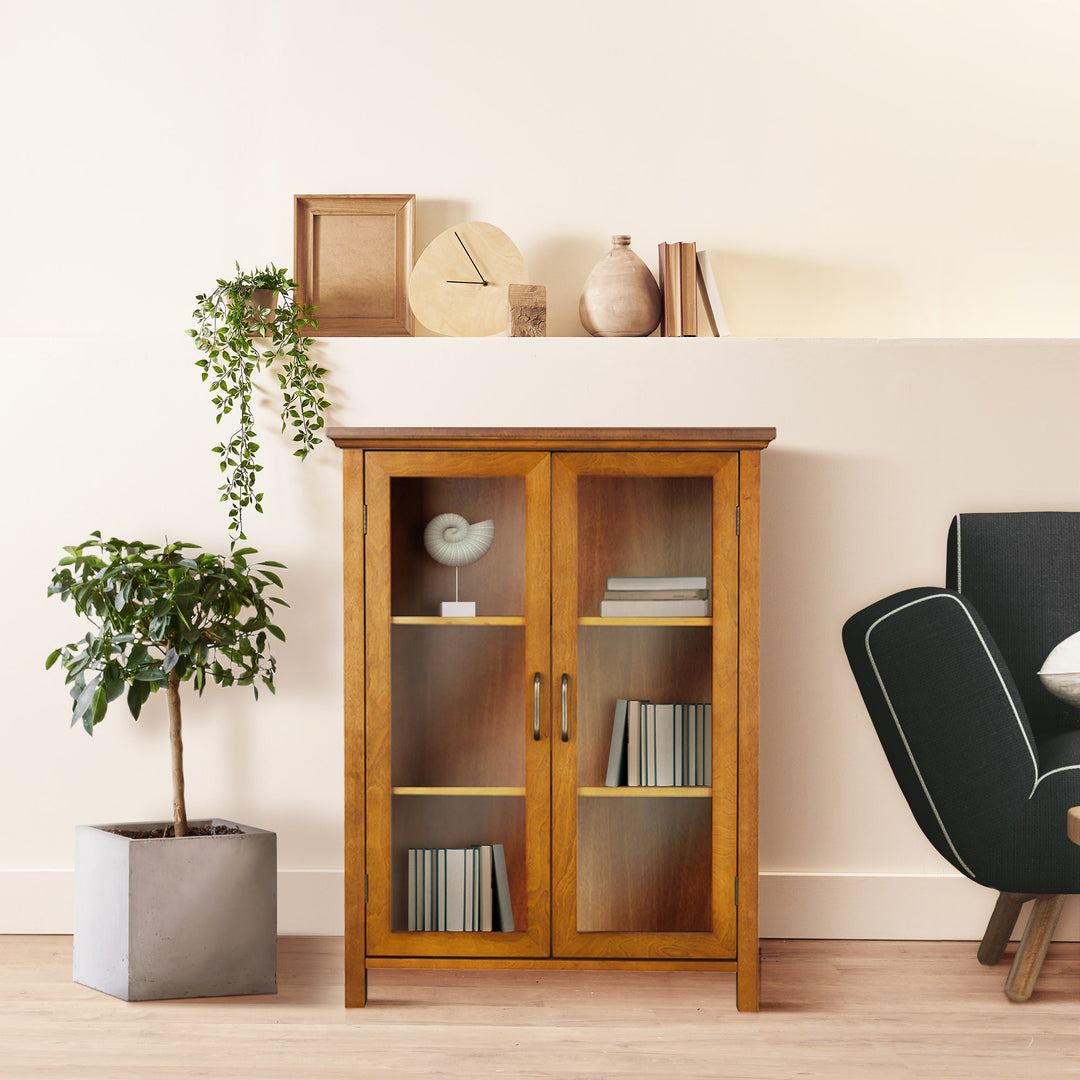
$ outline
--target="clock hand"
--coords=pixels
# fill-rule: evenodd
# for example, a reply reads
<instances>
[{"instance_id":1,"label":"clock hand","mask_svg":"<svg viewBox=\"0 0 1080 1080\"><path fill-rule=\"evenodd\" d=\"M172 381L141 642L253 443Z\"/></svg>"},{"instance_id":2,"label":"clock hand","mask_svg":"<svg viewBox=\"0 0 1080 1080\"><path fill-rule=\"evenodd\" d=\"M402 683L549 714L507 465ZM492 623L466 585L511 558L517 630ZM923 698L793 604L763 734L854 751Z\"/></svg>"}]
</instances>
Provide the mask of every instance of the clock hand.
<instances>
[{"instance_id":1,"label":"clock hand","mask_svg":"<svg viewBox=\"0 0 1080 1080\"><path fill-rule=\"evenodd\" d=\"M447 283L459 283L480 284L485 286L489 284L483 276L465 245L455 229L454 234L470 261L480 280L478 281L468 281L448 280Z\"/></svg>"}]
</instances>

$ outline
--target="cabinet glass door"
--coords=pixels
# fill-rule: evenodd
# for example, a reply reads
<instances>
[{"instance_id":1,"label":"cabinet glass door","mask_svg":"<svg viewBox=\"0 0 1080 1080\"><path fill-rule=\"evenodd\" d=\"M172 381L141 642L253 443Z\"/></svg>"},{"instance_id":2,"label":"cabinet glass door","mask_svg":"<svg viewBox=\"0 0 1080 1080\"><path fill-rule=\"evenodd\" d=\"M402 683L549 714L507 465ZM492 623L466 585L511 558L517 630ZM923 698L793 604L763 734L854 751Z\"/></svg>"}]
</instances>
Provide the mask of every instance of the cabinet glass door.
<instances>
[{"instance_id":1,"label":"cabinet glass door","mask_svg":"<svg viewBox=\"0 0 1080 1080\"><path fill-rule=\"evenodd\" d=\"M365 454L365 495L368 519L366 574L368 843L368 951L374 955L547 955L550 938L548 910L550 749L546 711L549 707L549 455L541 453L378 451Z\"/></svg>"},{"instance_id":2,"label":"cabinet glass door","mask_svg":"<svg viewBox=\"0 0 1080 1080\"><path fill-rule=\"evenodd\" d=\"M639 958L734 957L736 948L738 622L737 453L647 453L555 454L553 468L553 837L554 953L563 956L619 956Z\"/></svg>"}]
</instances>

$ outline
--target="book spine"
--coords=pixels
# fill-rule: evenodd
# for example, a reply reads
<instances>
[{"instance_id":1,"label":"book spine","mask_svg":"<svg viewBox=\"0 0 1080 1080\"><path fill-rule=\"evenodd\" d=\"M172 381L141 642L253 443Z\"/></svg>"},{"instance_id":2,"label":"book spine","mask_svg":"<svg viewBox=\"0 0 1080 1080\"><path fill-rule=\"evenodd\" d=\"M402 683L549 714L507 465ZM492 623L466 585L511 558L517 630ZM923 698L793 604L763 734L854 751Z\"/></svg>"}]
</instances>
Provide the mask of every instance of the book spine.
<instances>
[{"instance_id":1,"label":"book spine","mask_svg":"<svg viewBox=\"0 0 1080 1080\"><path fill-rule=\"evenodd\" d=\"M708 600L601 600L600 615L605 618L627 617L705 617L708 611Z\"/></svg>"},{"instance_id":2,"label":"book spine","mask_svg":"<svg viewBox=\"0 0 1080 1080\"><path fill-rule=\"evenodd\" d=\"M707 578L703 576L635 576L631 577L607 577L606 590L647 590L651 591L661 589L707 589Z\"/></svg>"},{"instance_id":3,"label":"book spine","mask_svg":"<svg viewBox=\"0 0 1080 1080\"><path fill-rule=\"evenodd\" d=\"M640 725L641 709L641 702L637 700L629 700L627 706L627 785L636 787L641 785L641 729Z\"/></svg>"},{"instance_id":4,"label":"book spine","mask_svg":"<svg viewBox=\"0 0 1080 1080\"><path fill-rule=\"evenodd\" d=\"M408 849L408 896L407 929L412 932L417 929L416 909L417 887L416 860L416 849Z\"/></svg>"},{"instance_id":5,"label":"book spine","mask_svg":"<svg viewBox=\"0 0 1080 1080\"><path fill-rule=\"evenodd\" d=\"M512 932L515 928L510 895L507 870L503 845L496 843L493 847L496 911L493 917L495 924L494 928L503 932Z\"/></svg>"},{"instance_id":6,"label":"book spine","mask_svg":"<svg viewBox=\"0 0 1080 1080\"><path fill-rule=\"evenodd\" d=\"M680 262L677 243L660 243L659 248L660 287L662 294L663 312L661 326L662 336L681 336Z\"/></svg>"},{"instance_id":7,"label":"book spine","mask_svg":"<svg viewBox=\"0 0 1080 1080\"><path fill-rule=\"evenodd\" d=\"M618 699L616 703L605 785L611 787L625 786L627 778L627 719L628 703L626 699Z\"/></svg>"},{"instance_id":8,"label":"book spine","mask_svg":"<svg viewBox=\"0 0 1080 1080\"><path fill-rule=\"evenodd\" d=\"M675 785L675 749L674 726L674 704L658 704L654 706L656 751L656 786L670 787Z\"/></svg>"},{"instance_id":9,"label":"book spine","mask_svg":"<svg viewBox=\"0 0 1080 1080\"><path fill-rule=\"evenodd\" d=\"M700 707L704 714L703 721L704 742L703 753L703 772L702 783L706 786L712 786L712 719L711 704L707 703Z\"/></svg>"},{"instance_id":10,"label":"book spine","mask_svg":"<svg viewBox=\"0 0 1080 1080\"><path fill-rule=\"evenodd\" d=\"M681 336L697 336L697 290L695 286L697 274L696 242L679 242L678 248L680 267Z\"/></svg>"}]
</instances>

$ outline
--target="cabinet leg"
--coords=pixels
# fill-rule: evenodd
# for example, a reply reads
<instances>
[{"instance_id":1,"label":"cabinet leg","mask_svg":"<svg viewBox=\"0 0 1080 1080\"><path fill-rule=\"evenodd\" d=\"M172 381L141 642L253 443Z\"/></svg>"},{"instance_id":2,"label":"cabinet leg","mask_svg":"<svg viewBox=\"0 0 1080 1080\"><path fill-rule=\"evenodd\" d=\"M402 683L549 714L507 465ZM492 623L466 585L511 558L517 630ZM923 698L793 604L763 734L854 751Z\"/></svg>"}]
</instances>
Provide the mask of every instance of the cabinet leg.
<instances>
[{"instance_id":1,"label":"cabinet leg","mask_svg":"<svg viewBox=\"0 0 1080 1080\"><path fill-rule=\"evenodd\" d=\"M738 1011L750 1011L755 1012L759 1010L760 958L760 950L756 950L752 958L744 963L740 959L736 974L736 1003Z\"/></svg>"},{"instance_id":2,"label":"cabinet leg","mask_svg":"<svg viewBox=\"0 0 1080 1080\"><path fill-rule=\"evenodd\" d=\"M355 962L350 962L350 958L346 956L345 985L345 1008L364 1007L367 1002L368 969L365 962L362 958Z\"/></svg>"}]
</instances>

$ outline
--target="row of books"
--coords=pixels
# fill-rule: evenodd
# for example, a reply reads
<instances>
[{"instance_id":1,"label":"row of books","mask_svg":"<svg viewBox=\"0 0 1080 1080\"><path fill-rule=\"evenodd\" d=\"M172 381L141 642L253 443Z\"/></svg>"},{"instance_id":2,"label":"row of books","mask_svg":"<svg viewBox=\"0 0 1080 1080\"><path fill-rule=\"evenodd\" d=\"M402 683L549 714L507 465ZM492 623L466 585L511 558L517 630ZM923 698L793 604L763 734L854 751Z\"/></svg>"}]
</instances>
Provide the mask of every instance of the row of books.
<instances>
[{"instance_id":1,"label":"row of books","mask_svg":"<svg viewBox=\"0 0 1080 1080\"><path fill-rule=\"evenodd\" d=\"M513 931L514 925L503 844L457 848L411 848L408 852L408 929L419 931Z\"/></svg>"},{"instance_id":2,"label":"row of books","mask_svg":"<svg viewBox=\"0 0 1080 1080\"><path fill-rule=\"evenodd\" d=\"M698 336L698 292L700 292L713 335L718 337L728 335L729 331L711 263L706 251L697 251L695 242L659 243L659 281L663 306L661 332L662 336Z\"/></svg>"},{"instance_id":3,"label":"row of books","mask_svg":"<svg viewBox=\"0 0 1080 1080\"><path fill-rule=\"evenodd\" d=\"M712 757L711 748L711 705L707 703L656 703L640 700L617 699L605 785L610 787L629 786L711 786Z\"/></svg>"},{"instance_id":4,"label":"row of books","mask_svg":"<svg viewBox=\"0 0 1080 1080\"><path fill-rule=\"evenodd\" d=\"M696 617L708 615L708 594L706 578L695 576L665 576L661 577L609 577L601 608L601 617Z\"/></svg>"}]
</instances>

